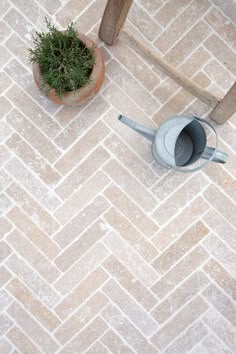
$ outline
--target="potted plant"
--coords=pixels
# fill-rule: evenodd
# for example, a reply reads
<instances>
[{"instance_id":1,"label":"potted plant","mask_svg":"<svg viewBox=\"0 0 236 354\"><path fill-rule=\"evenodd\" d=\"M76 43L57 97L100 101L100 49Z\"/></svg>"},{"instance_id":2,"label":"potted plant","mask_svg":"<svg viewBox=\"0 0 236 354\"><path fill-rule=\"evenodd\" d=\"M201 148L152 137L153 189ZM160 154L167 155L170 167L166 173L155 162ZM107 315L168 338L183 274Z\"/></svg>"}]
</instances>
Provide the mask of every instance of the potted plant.
<instances>
[{"instance_id":1,"label":"potted plant","mask_svg":"<svg viewBox=\"0 0 236 354\"><path fill-rule=\"evenodd\" d=\"M103 57L99 48L95 46L94 42L85 35L77 32L73 22L69 24L65 31L60 31L46 19L48 33L41 33L37 32L33 38L34 48L29 48L29 60L33 67L33 75L36 83L40 90L56 103L67 105L75 105L80 104L91 98L97 93L101 86L104 78L105 68Z\"/></svg>"}]
</instances>

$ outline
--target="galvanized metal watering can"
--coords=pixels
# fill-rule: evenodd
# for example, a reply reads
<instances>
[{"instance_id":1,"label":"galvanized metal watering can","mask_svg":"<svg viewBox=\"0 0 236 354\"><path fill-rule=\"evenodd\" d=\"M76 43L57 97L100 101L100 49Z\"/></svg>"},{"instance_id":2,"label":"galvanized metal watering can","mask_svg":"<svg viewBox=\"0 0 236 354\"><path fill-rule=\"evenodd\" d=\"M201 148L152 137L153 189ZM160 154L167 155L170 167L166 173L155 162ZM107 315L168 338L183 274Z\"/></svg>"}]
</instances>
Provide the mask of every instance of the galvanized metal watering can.
<instances>
[{"instance_id":1,"label":"galvanized metal watering can","mask_svg":"<svg viewBox=\"0 0 236 354\"><path fill-rule=\"evenodd\" d=\"M148 128L122 115L117 118L122 122L152 142L152 153L155 159L161 166L174 169L183 172L193 172L199 170L212 161L219 163L225 163L228 157L227 154L217 149L218 141L218 137L215 129L207 120L193 116L181 115L171 117L161 124L158 130ZM210 127L216 135L216 147L214 148L207 146L207 135L202 123L203 123ZM183 167L193 164L200 158L207 160L199 166L191 169Z\"/></svg>"}]
</instances>

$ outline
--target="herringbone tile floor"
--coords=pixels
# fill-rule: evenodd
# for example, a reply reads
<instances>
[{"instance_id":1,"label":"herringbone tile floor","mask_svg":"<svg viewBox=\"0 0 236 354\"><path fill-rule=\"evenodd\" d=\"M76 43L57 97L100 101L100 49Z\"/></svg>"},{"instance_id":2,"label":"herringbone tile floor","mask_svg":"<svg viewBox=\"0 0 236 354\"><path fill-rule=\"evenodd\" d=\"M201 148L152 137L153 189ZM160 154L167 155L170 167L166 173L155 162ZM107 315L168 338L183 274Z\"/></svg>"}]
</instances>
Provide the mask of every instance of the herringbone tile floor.
<instances>
[{"instance_id":1,"label":"herringbone tile floor","mask_svg":"<svg viewBox=\"0 0 236 354\"><path fill-rule=\"evenodd\" d=\"M201 354L210 353L236 353L236 116L222 126L217 126L221 146L229 155L229 162L223 166L212 164L202 172L186 175L163 169L154 163L148 142L118 122L116 118L120 112L150 126L154 126L173 114L186 112L206 116L209 111L208 107L151 66L120 41L113 47L106 47L96 36L106 0L1 0L0 14L1 66L0 108L0 227L1 231L0 252L0 353L52 354L57 353L133 353L148 354L161 352L166 354L191 353ZM136 0L132 6L126 28L156 50L159 55L211 92L222 98L234 81L236 73L236 32L232 20L236 11L224 5L225 13L210 0ZM80 31L87 33L101 45L106 62L106 79L99 95L84 106L69 108L56 106L41 95L33 82L31 69L27 61L27 47L32 45L31 35L36 30L45 30L45 15L62 28L74 18Z\"/></svg>"}]
</instances>

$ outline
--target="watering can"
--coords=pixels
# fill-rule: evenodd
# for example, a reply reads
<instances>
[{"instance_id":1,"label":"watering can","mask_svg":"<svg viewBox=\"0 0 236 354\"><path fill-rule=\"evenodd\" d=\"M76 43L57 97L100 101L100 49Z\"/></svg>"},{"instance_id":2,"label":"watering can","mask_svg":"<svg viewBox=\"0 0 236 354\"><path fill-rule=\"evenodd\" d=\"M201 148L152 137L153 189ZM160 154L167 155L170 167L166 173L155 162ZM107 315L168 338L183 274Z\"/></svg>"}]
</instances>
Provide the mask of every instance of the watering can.
<instances>
[{"instance_id":1,"label":"watering can","mask_svg":"<svg viewBox=\"0 0 236 354\"><path fill-rule=\"evenodd\" d=\"M118 119L123 123L152 142L152 153L155 159L161 166L183 172L193 172L199 170L210 162L225 163L228 157L227 154L217 149L218 141L218 137L215 129L209 122L204 119L193 116L181 115L171 117L161 124L158 130L152 129L144 126L128 118L123 115L119 115ZM205 124L211 128L216 136L216 147L214 148L207 146L207 136L203 124ZM207 160L198 167L188 169L190 168L183 168L192 164L201 158Z\"/></svg>"}]
</instances>

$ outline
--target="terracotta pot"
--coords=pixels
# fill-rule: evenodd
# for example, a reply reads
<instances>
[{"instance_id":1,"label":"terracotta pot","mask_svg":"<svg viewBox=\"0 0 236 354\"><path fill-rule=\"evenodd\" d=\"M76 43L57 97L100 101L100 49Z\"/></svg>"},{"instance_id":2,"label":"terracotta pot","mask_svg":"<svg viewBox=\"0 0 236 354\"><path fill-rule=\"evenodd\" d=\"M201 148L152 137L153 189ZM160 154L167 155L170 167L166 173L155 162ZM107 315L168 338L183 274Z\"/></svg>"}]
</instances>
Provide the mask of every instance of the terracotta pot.
<instances>
[{"instance_id":1,"label":"terracotta pot","mask_svg":"<svg viewBox=\"0 0 236 354\"><path fill-rule=\"evenodd\" d=\"M91 82L88 84L80 88L75 91L71 91L63 95L61 100L57 97L54 89L52 89L47 93L47 97L57 104L68 105L77 105L81 104L90 99L98 92L103 82L105 73L105 66L102 54L99 48L95 47L94 53L95 57L95 64L93 68L90 76ZM33 73L34 79L39 89L41 89L41 82L42 78L39 64L35 63L33 66ZM88 48L92 48L94 46L94 42L84 34L79 34L78 37Z\"/></svg>"}]
</instances>

